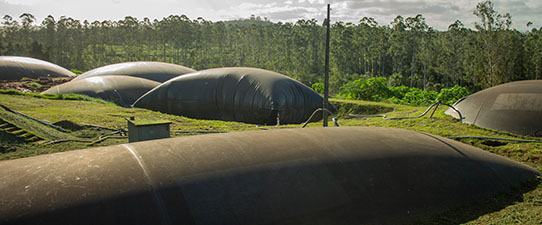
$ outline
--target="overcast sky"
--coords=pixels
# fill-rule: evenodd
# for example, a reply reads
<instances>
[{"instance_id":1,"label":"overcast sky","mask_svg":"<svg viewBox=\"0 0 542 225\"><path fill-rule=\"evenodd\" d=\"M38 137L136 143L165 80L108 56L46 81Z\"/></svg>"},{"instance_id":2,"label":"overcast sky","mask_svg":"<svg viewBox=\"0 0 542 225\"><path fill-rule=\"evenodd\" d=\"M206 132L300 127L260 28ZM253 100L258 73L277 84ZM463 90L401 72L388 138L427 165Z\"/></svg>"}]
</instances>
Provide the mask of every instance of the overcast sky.
<instances>
[{"instance_id":1,"label":"overcast sky","mask_svg":"<svg viewBox=\"0 0 542 225\"><path fill-rule=\"evenodd\" d=\"M179 0L27 0L0 0L0 18L7 14L17 19L24 12L33 14L40 23L48 15L52 15L57 19L61 16L71 17L82 21L107 20L119 20L127 16L132 16L141 20L145 17L152 19L161 19L170 15L185 15L192 19L199 17L213 21L247 18L252 15L265 17L272 21L293 22L302 19L317 19L320 23L325 16L326 4L330 2L332 10L331 20L358 23L362 17L374 17L380 25L388 25L398 15L409 17L422 14L430 26L439 30L446 30L451 23L458 19L462 21L467 27L472 27L477 18L472 13L477 3L482 0L469 0L355 0L351 1L319 0ZM513 27L522 31L527 30L526 23L532 21L534 27L542 27L542 0L492 0L498 13L508 13L512 15Z\"/></svg>"}]
</instances>

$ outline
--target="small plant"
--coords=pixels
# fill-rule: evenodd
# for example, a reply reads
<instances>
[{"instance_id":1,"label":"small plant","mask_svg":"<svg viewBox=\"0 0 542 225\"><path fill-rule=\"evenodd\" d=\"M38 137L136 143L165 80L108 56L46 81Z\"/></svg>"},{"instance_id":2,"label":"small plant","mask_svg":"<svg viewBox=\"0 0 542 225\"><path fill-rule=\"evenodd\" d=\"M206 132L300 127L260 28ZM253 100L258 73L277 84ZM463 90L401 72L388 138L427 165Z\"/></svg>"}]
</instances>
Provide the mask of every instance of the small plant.
<instances>
[{"instance_id":1,"label":"small plant","mask_svg":"<svg viewBox=\"0 0 542 225\"><path fill-rule=\"evenodd\" d=\"M27 86L33 89L38 89L42 88L42 85L38 83L34 82L29 82L31 83L26 84Z\"/></svg>"},{"instance_id":2,"label":"small plant","mask_svg":"<svg viewBox=\"0 0 542 225\"><path fill-rule=\"evenodd\" d=\"M70 71L76 74L79 74L77 75L84 73L82 71L75 69L71 69Z\"/></svg>"},{"instance_id":3,"label":"small plant","mask_svg":"<svg viewBox=\"0 0 542 225\"><path fill-rule=\"evenodd\" d=\"M314 83L311 87L314 91L320 94L324 94L324 84L320 82L318 83Z\"/></svg>"}]
</instances>

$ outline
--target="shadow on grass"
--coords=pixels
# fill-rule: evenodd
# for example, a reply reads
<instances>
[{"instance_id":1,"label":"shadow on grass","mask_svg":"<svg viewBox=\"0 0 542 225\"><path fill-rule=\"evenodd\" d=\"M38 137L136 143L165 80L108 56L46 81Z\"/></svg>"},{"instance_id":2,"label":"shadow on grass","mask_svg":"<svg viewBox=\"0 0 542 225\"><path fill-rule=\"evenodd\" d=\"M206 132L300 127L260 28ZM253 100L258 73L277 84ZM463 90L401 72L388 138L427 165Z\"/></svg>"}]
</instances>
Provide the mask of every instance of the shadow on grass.
<instances>
[{"instance_id":1,"label":"shadow on grass","mask_svg":"<svg viewBox=\"0 0 542 225\"><path fill-rule=\"evenodd\" d=\"M415 225L433 225L438 224L442 225L449 224L462 224L476 219L483 215L499 211L511 205L524 201L524 194L534 190L537 188L542 188L538 185L542 184L542 178L539 177L528 182L519 187L513 189L507 193L503 193L485 200L476 202L468 206L452 209L447 212L431 216L427 218L417 220L406 224Z\"/></svg>"},{"instance_id":2,"label":"shadow on grass","mask_svg":"<svg viewBox=\"0 0 542 225\"><path fill-rule=\"evenodd\" d=\"M390 112L394 110L393 108L379 105L374 105L360 104L344 102L332 101L330 102L335 106L337 110L336 114L338 118L343 119L347 119L354 118L348 114L369 115L378 114Z\"/></svg>"}]
</instances>

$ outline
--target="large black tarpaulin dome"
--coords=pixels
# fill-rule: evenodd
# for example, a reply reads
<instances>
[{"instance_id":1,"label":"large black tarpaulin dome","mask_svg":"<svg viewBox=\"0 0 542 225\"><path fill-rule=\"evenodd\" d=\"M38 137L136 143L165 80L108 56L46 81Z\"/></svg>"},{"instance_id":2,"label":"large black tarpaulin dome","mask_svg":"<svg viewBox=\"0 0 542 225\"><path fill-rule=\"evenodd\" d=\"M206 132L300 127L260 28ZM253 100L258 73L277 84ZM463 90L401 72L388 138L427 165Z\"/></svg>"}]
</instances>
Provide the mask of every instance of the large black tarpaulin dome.
<instances>
[{"instance_id":1,"label":"large black tarpaulin dome","mask_svg":"<svg viewBox=\"0 0 542 225\"><path fill-rule=\"evenodd\" d=\"M473 94L455 103L454 107L460 111L463 117L463 122L476 125L481 127L510 132L523 135L542 137L542 80L527 80L507 83L486 89ZM449 109L445 113L459 118L458 114L454 111Z\"/></svg>"},{"instance_id":2,"label":"large black tarpaulin dome","mask_svg":"<svg viewBox=\"0 0 542 225\"><path fill-rule=\"evenodd\" d=\"M432 216L488 198L503 192L508 192L541 174L535 169L465 144L434 135L401 129L370 127L333 127L329 128L283 129L193 136L141 142L31 157L0 162L0 224L9 224L198 224L409 224L413 220Z\"/></svg>"},{"instance_id":3,"label":"large black tarpaulin dome","mask_svg":"<svg viewBox=\"0 0 542 225\"><path fill-rule=\"evenodd\" d=\"M102 99L116 102L129 107L134 101L153 88L159 85L160 83L142 78L116 75L109 75L105 76L99 76L76 80L73 80L50 88L41 94L63 94L72 93L81 94Z\"/></svg>"},{"instance_id":4,"label":"large black tarpaulin dome","mask_svg":"<svg viewBox=\"0 0 542 225\"><path fill-rule=\"evenodd\" d=\"M280 122L284 124L305 122L315 110L322 107L323 98L318 94L303 84L282 74L261 69L241 67L221 68L200 71L172 79L160 85L143 96L134 103L135 107L145 108L157 111L201 119L211 119L261 124L275 124L279 114ZM314 117L314 121L321 119L321 114ZM335 111L334 106L330 105L331 111Z\"/></svg>"},{"instance_id":5,"label":"large black tarpaulin dome","mask_svg":"<svg viewBox=\"0 0 542 225\"><path fill-rule=\"evenodd\" d=\"M72 72L62 67L49 62L37 59L27 57L13 56L0 56L0 80L19 80L22 78L28 78L51 77L75 77L76 75Z\"/></svg>"},{"instance_id":6,"label":"large black tarpaulin dome","mask_svg":"<svg viewBox=\"0 0 542 225\"><path fill-rule=\"evenodd\" d=\"M163 82L180 75L192 72L196 72L193 69L178 65L174 64L159 62L151 62L142 61L138 62L129 62L113 64L97 68L86 72L75 78L74 80L77 80L95 76L112 75L123 75L143 78L159 82Z\"/></svg>"}]
</instances>

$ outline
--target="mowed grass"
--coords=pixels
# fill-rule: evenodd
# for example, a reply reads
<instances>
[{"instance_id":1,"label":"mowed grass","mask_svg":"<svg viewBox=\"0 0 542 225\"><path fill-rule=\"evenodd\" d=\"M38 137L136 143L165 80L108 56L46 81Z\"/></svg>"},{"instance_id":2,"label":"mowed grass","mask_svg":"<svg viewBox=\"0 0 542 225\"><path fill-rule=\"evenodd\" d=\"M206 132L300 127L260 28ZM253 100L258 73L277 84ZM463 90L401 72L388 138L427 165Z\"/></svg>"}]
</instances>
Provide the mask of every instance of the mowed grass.
<instances>
[{"instance_id":1,"label":"mowed grass","mask_svg":"<svg viewBox=\"0 0 542 225\"><path fill-rule=\"evenodd\" d=\"M152 120L166 120L174 122L171 125L172 136L195 135L192 133L178 133L175 131L223 132L230 132L248 130L255 130L259 129L256 125L243 123L192 119L180 116L159 113L144 109L134 108L126 108L101 101L95 101L88 99L83 101L79 100L64 100L41 98L28 95L20 95L0 94L0 104L7 106L11 109L38 119L51 123L55 123L61 121L69 121L80 124L89 124L116 129L127 129L127 123L126 119L131 117L142 118ZM127 143L127 138L113 138L94 144L74 142L66 142L50 145L37 144L33 143L25 144L20 143L7 145L2 143L0 146L0 160L12 159L37 155L98 146ZM92 139L90 136L99 132L92 132L87 139ZM77 134L81 136L86 134Z\"/></svg>"},{"instance_id":2,"label":"mowed grass","mask_svg":"<svg viewBox=\"0 0 542 225\"><path fill-rule=\"evenodd\" d=\"M133 116L137 118L154 119L159 119L172 121L171 128L173 136L193 135L195 134L175 133L175 131L230 132L264 129L299 128L299 124L292 125L270 126L258 127L253 124L207 120L200 120L134 108L125 108L103 102L70 100L55 100L24 96L0 94L0 103L22 113L44 120L55 122L67 120L81 124L86 123L113 128L126 128L126 118ZM431 112L424 117L417 119L395 120L385 120L380 117L374 117L361 119L348 116L349 113L370 114L384 112L388 118L421 115L428 107L417 107L373 102L332 99L337 105L341 105L339 125L346 126L391 127L413 130L444 136L483 136L516 139L542 140L539 138L525 137L503 132L480 128L463 123L443 113L448 108L441 105L430 119ZM418 221L414 224L542 224L542 186L540 180L525 185L512 193L505 193L467 207L458 208L432 218ZM542 143L490 142L485 140L463 139L460 141L528 165L542 171ZM34 144L14 145L10 151L0 154L0 159L9 159L89 147L88 144L67 142L48 146ZM99 146L126 143L127 138L107 140L92 146ZM307 127L315 127L322 126L322 122L309 123ZM353 105L362 106L355 110L349 110Z\"/></svg>"}]
</instances>

